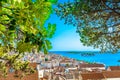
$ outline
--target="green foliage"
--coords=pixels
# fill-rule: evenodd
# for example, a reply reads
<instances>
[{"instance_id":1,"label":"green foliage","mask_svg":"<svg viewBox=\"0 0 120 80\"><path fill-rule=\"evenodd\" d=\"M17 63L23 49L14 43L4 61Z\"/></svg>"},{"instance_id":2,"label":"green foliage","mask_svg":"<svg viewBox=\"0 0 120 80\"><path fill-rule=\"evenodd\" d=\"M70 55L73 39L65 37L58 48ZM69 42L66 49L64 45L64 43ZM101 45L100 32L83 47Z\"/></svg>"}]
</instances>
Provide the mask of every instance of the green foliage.
<instances>
[{"instance_id":1,"label":"green foliage","mask_svg":"<svg viewBox=\"0 0 120 80\"><path fill-rule=\"evenodd\" d=\"M28 62L24 61L23 61L20 59L24 56L24 52L31 52L33 48L34 49L37 49L39 53L40 50L45 52L43 53L47 54L48 52L48 50L52 48L49 38L53 38L52 37L56 29L56 25L55 24L51 24L49 23L47 27L45 26L44 26L46 21L50 16L50 15L52 12L52 4L58 2L55 0L34 0L36 1L28 0L0 0L0 61L1 59L0 64L1 68L0 71L1 71L6 74L7 73L5 70L6 68L11 67L16 71L21 70L24 72L30 70L27 65L28 65ZM12 51L15 54L8 53Z\"/></svg>"},{"instance_id":2,"label":"green foliage","mask_svg":"<svg viewBox=\"0 0 120 80\"><path fill-rule=\"evenodd\" d=\"M48 58L45 58L45 61L48 61Z\"/></svg>"},{"instance_id":3,"label":"green foliage","mask_svg":"<svg viewBox=\"0 0 120 80\"><path fill-rule=\"evenodd\" d=\"M57 0L46 0L52 3L57 3Z\"/></svg>"},{"instance_id":4,"label":"green foliage","mask_svg":"<svg viewBox=\"0 0 120 80\"><path fill-rule=\"evenodd\" d=\"M82 45L89 46L93 46L95 48L100 48L102 52L108 51L115 52L120 48L120 29L120 4L119 6L120 2L119 0L76 0L73 2L68 2L63 4L59 4L57 9L54 10L56 10L56 14L62 18L60 19L64 19L66 24L71 24L77 27L77 31L79 34L81 38L80 41L84 44Z\"/></svg>"}]
</instances>

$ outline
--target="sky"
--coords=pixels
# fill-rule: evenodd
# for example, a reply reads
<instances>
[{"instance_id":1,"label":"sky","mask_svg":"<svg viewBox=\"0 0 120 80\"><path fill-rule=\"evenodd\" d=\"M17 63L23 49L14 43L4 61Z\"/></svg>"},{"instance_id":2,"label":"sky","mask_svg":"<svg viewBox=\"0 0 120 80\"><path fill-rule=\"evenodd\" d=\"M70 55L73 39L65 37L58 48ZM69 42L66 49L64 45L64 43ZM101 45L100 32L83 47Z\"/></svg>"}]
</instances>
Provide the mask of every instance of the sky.
<instances>
[{"instance_id":1,"label":"sky","mask_svg":"<svg viewBox=\"0 0 120 80\"><path fill-rule=\"evenodd\" d=\"M60 19L57 15L53 14L52 14L50 18L47 22L54 23L58 26L55 27L57 27L56 31L53 37L53 38L50 39L51 42L53 47L50 51L95 51L99 49L94 49L91 47L89 47L83 46L81 42L80 41L80 37L78 33L76 33L76 27L71 25L64 24L64 20L60 20ZM60 0L57 2L63 2L68 0Z\"/></svg>"}]
</instances>

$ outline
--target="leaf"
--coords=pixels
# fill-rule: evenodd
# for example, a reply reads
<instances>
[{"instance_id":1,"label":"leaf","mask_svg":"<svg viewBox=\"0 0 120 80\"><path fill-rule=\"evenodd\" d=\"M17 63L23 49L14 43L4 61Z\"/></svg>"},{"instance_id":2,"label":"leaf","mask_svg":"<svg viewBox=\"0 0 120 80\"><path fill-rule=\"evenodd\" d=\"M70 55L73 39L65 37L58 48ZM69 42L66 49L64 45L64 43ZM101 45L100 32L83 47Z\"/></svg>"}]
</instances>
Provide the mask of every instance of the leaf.
<instances>
[{"instance_id":1,"label":"leaf","mask_svg":"<svg viewBox=\"0 0 120 80\"><path fill-rule=\"evenodd\" d=\"M34 46L29 43L27 43L19 42L17 45L17 51L18 49L19 53L28 52L26 51L30 52L32 49L33 47Z\"/></svg>"},{"instance_id":2,"label":"leaf","mask_svg":"<svg viewBox=\"0 0 120 80\"><path fill-rule=\"evenodd\" d=\"M0 24L0 31L6 31L6 27L4 25Z\"/></svg>"},{"instance_id":3,"label":"leaf","mask_svg":"<svg viewBox=\"0 0 120 80\"><path fill-rule=\"evenodd\" d=\"M56 24L50 24L49 22L47 30L47 37L52 38L52 37L55 32L56 28Z\"/></svg>"},{"instance_id":4,"label":"leaf","mask_svg":"<svg viewBox=\"0 0 120 80\"><path fill-rule=\"evenodd\" d=\"M57 3L58 0L47 0L52 3Z\"/></svg>"},{"instance_id":5,"label":"leaf","mask_svg":"<svg viewBox=\"0 0 120 80\"><path fill-rule=\"evenodd\" d=\"M44 54L48 54L48 52L46 48L44 46L43 50L44 48Z\"/></svg>"},{"instance_id":6,"label":"leaf","mask_svg":"<svg viewBox=\"0 0 120 80\"><path fill-rule=\"evenodd\" d=\"M51 49L52 48L51 43L49 40L45 40L45 43L47 47L47 49Z\"/></svg>"}]
</instances>

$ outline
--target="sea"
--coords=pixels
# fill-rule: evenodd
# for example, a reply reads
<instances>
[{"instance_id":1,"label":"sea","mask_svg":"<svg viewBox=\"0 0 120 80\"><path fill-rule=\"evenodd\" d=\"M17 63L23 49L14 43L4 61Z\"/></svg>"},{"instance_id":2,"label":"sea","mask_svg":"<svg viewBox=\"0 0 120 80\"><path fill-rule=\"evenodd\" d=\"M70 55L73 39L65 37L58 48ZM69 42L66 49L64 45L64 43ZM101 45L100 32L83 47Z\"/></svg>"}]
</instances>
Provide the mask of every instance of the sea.
<instances>
[{"instance_id":1,"label":"sea","mask_svg":"<svg viewBox=\"0 0 120 80\"><path fill-rule=\"evenodd\" d=\"M79 60L80 60L92 63L102 63L106 65L107 66L120 66L120 52L114 53L107 52L105 53L101 53L98 51L50 51L50 53L61 55L61 56L74 59ZM90 54L92 53L93 54L95 55L83 55L84 53L87 54L91 53Z\"/></svg>"}]
</instances>

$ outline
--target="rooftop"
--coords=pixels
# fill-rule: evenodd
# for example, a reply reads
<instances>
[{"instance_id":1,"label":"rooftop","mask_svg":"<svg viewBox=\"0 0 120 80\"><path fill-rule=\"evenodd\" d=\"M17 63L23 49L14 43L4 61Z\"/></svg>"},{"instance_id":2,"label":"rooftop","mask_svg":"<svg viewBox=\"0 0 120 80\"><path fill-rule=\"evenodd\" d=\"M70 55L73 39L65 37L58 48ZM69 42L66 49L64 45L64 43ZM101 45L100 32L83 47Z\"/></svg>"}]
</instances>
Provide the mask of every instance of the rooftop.
<instances>
[{"instance_id":1,"label":"rooftop","mask_svg":"<svg viewBox=\"0 0 120 80\"><path fill-rule=\"evenodd\" d=\"M105 67L104 64L98 64L94 63L96 64L81 64L79 65L81 69L82 68L93 67Z\"/></svg>"},{"instance_id":2,"label":"rooftop","mask_svg":"<svg viewBox=\"0 0 120 80\"><path fill-rule=\"evenodd\" d=\"M103 74L101 73L94 73L90 72L92 73L82 73L80 74L82 78L82 80L95 79L93 80L100 79L104 79L105 78Z\"/></svg>"},{"instance_id":3,"label":"rooftop","mask_svg":"<svg viewBox=\"0 0 120 80\"><path fill-rule=\"evenodd\" d=\"M108 78L120 78L120 71L104 71L106 72L102 72L105 77Z\"/></svg>"},{"instance_id":4,"label":"rooftop","mask_svg":"<svg viewBox=\"0 0 120 80\"><path fill-rule=\"evenodd\" d=\"M112 71L116 70L120 70L120 66L109 66L108 68Z\"/></svg>"}]
</instances>

